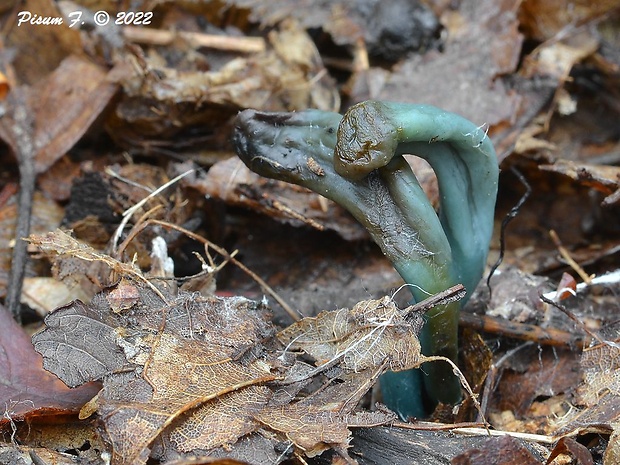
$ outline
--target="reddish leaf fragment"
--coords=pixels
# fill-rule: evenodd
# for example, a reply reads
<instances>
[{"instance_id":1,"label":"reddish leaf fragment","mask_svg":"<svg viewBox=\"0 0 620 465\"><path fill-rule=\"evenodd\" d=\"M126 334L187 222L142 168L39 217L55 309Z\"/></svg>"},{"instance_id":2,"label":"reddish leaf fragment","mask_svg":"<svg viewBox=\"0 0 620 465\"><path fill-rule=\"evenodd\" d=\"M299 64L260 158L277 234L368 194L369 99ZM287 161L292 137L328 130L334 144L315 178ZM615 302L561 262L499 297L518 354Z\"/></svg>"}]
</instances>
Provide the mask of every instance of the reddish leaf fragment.
<instances>
[{"instance_id":1,"label":"reddish leaf fragment","mask_svg":"<svg viewBox=\"0 0 620 465\"><path fill-rule=\"evenodd\" d=\"M575 295L577 286L577 284L573 276L568 273L564 272L558 285L556 293L556 300L563 300Z\"/></svg>"},{"instance_id":2,"label":"reddish leaf fragment","mask_svg":"<svg viewBox=\"0 0 620 465\"><path fill-rule=\"evenodd\" d=\"M90 399L98 392L99 386L95 384L90 384L77 389L70 389L56 377L43 369L40 355L35 352L28 336L23 330L11 317L4 307L0 306L0 380L0 403L3 407L5 413L0 419L0 426L5 425L9 420L19 420L29 417L47 414L76 413Z\"/></svg>"},{"instance_id":3,"label":"reddish leaf fragment","mask_svg":"<svg viewBox=\"0 0 620 465\"><path fill-rule=\"evenodd\" d=\"M117 85L107 80L107 72L99 66L89 61L71 56L64 60L37 91L31 105L36 113L35 150L35 169L38 174L44 172L67 152L84 134L108 103L116 91Z\"/></svg>"},{"instance_id":4,"label":"reddish leaf fragment","mask_svg":"<svg viewBox=\"0 0 620 465\"><path fill-rule=\"evenodd\" d=\"M543 165L539 167L541 170L559 173L569 177L583 185L588 186L602 193L607 196L601 204L606 207L616 204L620 201L620 167L612 166L582 164L564 160L558 160L552 165Z\"/></svg>"},{"instance_id":5,"label":"reddish leaf fragment","mask_svg":"<svg viewBox=\"0 0 620 465\"><path fill-rule=\"evenodd\" d=\"M495 437L489 439L479 447L471 449L453 458L451 462L452 465L540 465L540 460L535 457L519 440L507 435L502 437Z\"/></svg>"},{"instance_id":6,"label":"reddish leaf fragment","mask_svg":"<svg viewBox=\"0 0 620 465\"><path fill-rule=\"evenodd\" d=\"M4 101L10 89L10 84L5 74L1 72L0 73L0 101Z\"/></svg>"},{"instance_id":7,"label":"reddish leaf fragment","mask_svg":"<svg viewBox=\"0 0 620 465\"><path fill-rule=\"evenodd\" d=\"M573 439L572 438L564 437L559 440L545 463L550 464L554 459L560 455L565 454L572 456L574 460L572 463L576 465L593 465L594 462L591 454L587 448Z\"/></svg>"},{"instance_id":8,"label":"reddish leaf fragment","mask_svg":"<svg viewBox=\"0 0 620 465\"><path fill-rule=\"evenodd\" d=\"M109 292L107 299L112 310L117 313L129 309L139 301L140 297L140 293L137 286L126 279L122 279L118 285Z\"/></svg>"}]
</instances>

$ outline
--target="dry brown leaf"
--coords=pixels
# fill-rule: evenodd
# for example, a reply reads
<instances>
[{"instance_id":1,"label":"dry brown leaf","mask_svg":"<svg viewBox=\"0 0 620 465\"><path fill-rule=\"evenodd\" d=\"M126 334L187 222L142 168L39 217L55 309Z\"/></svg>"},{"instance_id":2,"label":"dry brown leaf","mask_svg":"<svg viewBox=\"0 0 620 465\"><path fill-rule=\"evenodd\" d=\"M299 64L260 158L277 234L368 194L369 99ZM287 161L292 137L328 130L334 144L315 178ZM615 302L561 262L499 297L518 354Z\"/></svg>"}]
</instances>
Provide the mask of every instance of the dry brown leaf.
<instances>
[{"instance_id":1,"label":"dry brown leaf","mask_svg":"<svg viewBox=\"0 0 620 465\"><path fill-rule=\"evenodd\" d=\"M581 465L593 465L594 463L592 456L588 448L574 439L565 437L558 441L547 460L547 464L553 463L553 460L560 455L569 455L574 459L574 463Z\"/></svg>"},{"instance_id":2,"label":"dry brown leaf","mask_svg":"<svg viewBox=\"0 0 620 465\"><path fill-rule=\"evenodd\" d=\"M43 369L41 357L34 350L27 334L12 318L4 306L0 306L0 380L0 404L2 408L2 414L0 418L0 429L11 432L9 425L15 426L13 422L21 421L25 419L32 421L37 417L48 416L57 416L63 414L74 414L91 398L96 394L100 386L96 384L85 385L78 389L71 390L56 377Z\"/></svg>"},{"instance_id":3,"label":"dry brown leaf","mask_svg":"<svg viewBox=\"0 0 620 465\"><path fill-rule=\"evenodd\" d=\"M146 56L126 55L114 74L124 90L124 96L108 123L111 136L124 145L142 145L146 150L166 147L174 136L185 134L181 143L174 142L175 152L181 145L188 146L194 138L203 150L206 141L213 146L226 143L215 135L240 108L256 108L271 111L287 111L312 108L334 111L339 108L340 100L334 81L325 71L316 47L309 36L297 23L287 22L269 34L270 47L264 52L245 57L237 57L227 62L221 67L212 71L196 70L181 71L175 68L162 66L158 59Z\"/></svg>"},{"instance_id":4,"label":"dry brown leaf","mask_svg":"<svg viewBox=\"0 0 620 465\"><path fill-rule=\"evenodd\" d=\"M291 441L309 457L313 457L334 446L347 447L350 439L350 432L344 417L333 412L311 405L304 405L295 404L262 411L257 417L259 421L271 429L281 433Z\"/></svg>"},{"instance_id":5,"label":"dry brown leaf","mask_svg":"<svg viewBox=\"0 0 620 465\"><path fill-rule=\"evenodd\" d=\"M419 366L424 357L420 353L420 344L416 337L422 325L421 314L413 315L413 322L404 320L408 310L401 311L390 297L385 297L380 300L372 300L360 302L352 310L344 309L320 313L316 318L307 318L295 323L279 333L278 337L288 350L301 349L313 357L319 365L338 363L341 368L354 372L377 367L385 363L391 371L400 371Z\"/></svg>"},{"instance_id":6,"label":"dry brown leaf","mask_svg":"<svg viewBox=\"0 0 620 465\"><path fill-rule=\"evenodd\" d=\"M409 52L425 48L437 38L438 20L425 2L399 1L385 2L377 0L356 1L338 0L282 0L276 3L265 0L228 0L228 4L251 9L251 19L265 26L272 26L288 18L294 18L302 24L304 28L311 30L320 28L327 33L337 45L355 47L363 40L370 53L392 61L397 60Z\"/></svg>"},{"instance_id":7,"label":"dry brown leaf","mask_svg":"<svg viewBox=\"0 0 620 465\"><path fill-rule=\"evenodd\" d=\"M4 30L6 47L14 50L15 57L12 63L15 69L15 74L20 77L18 84L33 85L53 71L68 56L74 54L83 55L79 28L70 29L67 21L60 25L31 25L27 23L18 26L18 14L11 14ZM62 17L56 3L51 0L27 0L19 5L19 11L26 11L37 14L41 17ZM57 111L58 107L53 109Z\"/></svg>"},{"instance_id":8,"label":"dry brown leaf","mask_svg":"<svg viewBox=\"0 0 620 465\"><path fill-rule=\"evenodd\" d=\"M567 160L558 160L552 165L540 165L539 169L563 174L584 185L591 187L607 196L602 203L603 206L610 206L620 202L620 167L600 165L593 165L577 163Z\"/></svg>"},{"instance_id":9,"label":"dry brown leaf","mask_svg":"<svg viewBox=\"0 0 620 465\"><path fill-rule=\"evenodd\" d=\"M112 389L105 389L99 400L99 412L104 418L106 433L112 445L115 463L132 463L144 456L148 457L150 444L165 431L163 442L181 452L189 452L195 449L208 449L236 442L240 437L253 431L257 426L253 419L253 413L261 409L268 401L271 393L260 385L275 378L260 361L247 367L230 360L226 355L226 346L215 346L208 340L202 341L181 339L165 333L149 341L145 339L131 349L137 352L134 358L137 364L144 367L142 377L152 389L151 396L138 389L133 395Z\"/></svg>"},{"instance_id":10,"label":"dry brown leaf","mask_svg":"<svg viewBox=\"0 0 620 465\"><path fill-rule=\"evenodd\" d=\"M83 300L89 300L92 296L88 295L83 289L77 286L70 286L51 277L25 277L22 293L21 301L37 312L42 317L54 309L61 306L65 305L69 302L78 299Z\"/></svg>"},{"instance_id":11,"label":"dry brown leaf","mask_svg":"<svg viewBox=\"0 0 620 465\"><path fill-rule=\"evenodd\" d=\"M453 458L451 462L452 465L538 465L541 463L539 458L535 457L521 441L508 435L500 437L489 438L479 447L468 450Z\"/></svg>"},{"instance_id":12,"label":"dry brown leaf","mask_svg":"<svg viewBox=\"0 0 620 465\"><path fill-rule=\"evenodd\" d=\"M3 118L0 127L0 135L11 148L18 159L33 157L34 173L39 174L45 171L68 152L84 134L109 102L118 87L107 79L108 72L101 67L85 59L70 55L62 61L54 71L31 87L22 86L13 90L9 95L8 104L10 117ZM26 154L23 141L24 135L28 135L30 144ZM26 112L27 118L19 118L22 112ZM59 114L59 108L64 109ZM89 104L83 105L86 100Z\"/></svg>"},{"instance_id":13,"label":"dry brown leaf","mask_svg":"<svg viewBox=\"0 0 620 465\"><path fill-rule=\"evenodd\" d=\"M210 168L205 179L197 187L208 196L221 199L231 205L242 206L264 213L279 220L296 225L304 224L319 230L333 230L348 240L368 239L368 232L342 208L336 204L307 189L280 181L271 180L258 176L247 168L240 159L234 157L217 163Z\"/></svg>"},{"instance_id":14,"label":"dry brown leaf","mask_svg":"<svg viewBox=\"0 0 620 465\"><path fill-rule=\"evenodd\" d=\"M152 455L190 454L197 450L210 451L224 447L236 458L234 444L262 432L275 441L287 443L296 453L311 457L333 447L345 458L350 438L350 428L383 424L394 419L393 415L380 412L370 414L354 413L359 402L385 370L405 370L438 358L422 356L417 337L424 309L463 297L462 285L401 311L390 297L360 302L352 310L342 309L303 320L277 334L259 305L242 298L203 297L195 293L171 293L172 287L156 287L133 266L119 262L77 241L61 231L30 238L41 250L88 261L102 261L121 277L120 282L97 294L89 305L76 301L49 314L45 320L47 328L33 337L35 348L43 354L46 367L72 387L94 379L103 379L103 391L80 413L85 417L96 411L101 418L104 438L110 446L114 465L144 464ZM300 350L317 360L313 367L303 361Z\"/></svg>"},{"instance_id":15,"label":"dry brown leaf","mask_svg":"<svg viewBox=\"0 0 620 465\"><path fill-rule=\"evenodd\" d=\"M584 377L584 384L580 392L580 399L586 406L594 406L598 404L600 396L604 394L610 394L616 398L620 403L620 347L615 343L608 344L599 344L591 348L584 349L581 360L581 365Z\"/></svg>"},{"instance_id":16,"label":"dry brown leaf","mask_svg":"<svg viewBox=\"0 0 620 465\"><path fill-rule=\"evenodd\" d=\"M583 373L583 383L578 387L577 404L585 406L582 410L575 412L572 416L562 419L555 434L559 436L575 432L600 432L609 434L618 422L620 407L620 347L617 340L615 340L584 349L581 359L581 366Z\"/></svg>"},{"instance_id":17,"label":"dry brown leaf","mask_svg":"<svg viewBox=\"0 0 620 465\"><path fill-rule=\"evenodd\" d=\"M620 424L616 423L612 423L613 431L611 435L606 449L604 455L603 461L604 465L611 465L616 463L620 463Z\"/></svg>"},{"instance_id":18,"label":"dry brown leaf","mask_svg":"<svg viewBox=\"0 0 620 465\"><path fill-rule=\"evenodd\" d=\"M451 13L459 19L443 17L443 22L448 21L448 35L443 52L430 51L423 55L411 56L401 64L389 78L381 89L368 97L377 99L431 104L462 115L478 124L490 127L506 121L512 121L520 103L520 97L509 89L499 77L514 71L518 64L522 40L514 7L520 2L514 0L501 2L487 0L468 3L467 7Z\"/></svg>"},{"instance_id":19,"label":"dry brown leaf","mask_svg":"<svg viewBox=\"0 0 620 465\"><path fill-rule=\"evenodd\" d=\"M43 173L60 158L79 140L107 105L117 89L117 85L107 80L108 72L104 68L84 59L69 55L48 78L33 90L30 108L36 113L35 122L35 169L37 173Z\"/></svg>"},{"instance_id":20,"label":"dry brown leaf","mask_svg":"<svg viewBox=\"0 0 620 465\"><path fill-rule=\"evenodd\" d=\"M113 258L106 254L97 251L89 245L77 240L62 230L58 229L41 235L33 234L26 240L53 259L57 258L55 273L62 279L74 274L89 275L88 269L84 267L82 263L98 263L106 265L111 273L121 276L126 276L144 283L152 289L163 298L162 294L145 278L140 269L131 263L127 264ZM99 282L105 284L113 281L111 274L107 276L102 276Z\"/></svg>"},{"instance_id":21,"label":"dry brown leaf","mask_svg":"<svg viewBox=\"0 0 620 465\"><path fill-rule=\"evenodd\" d=\"M553 38L564 31L569 31L576 27L605 15L618 6L617 1L613 0L604 0L593 2L586 0L527 0L520 3L519 16L521 27L530 38L539 41L544 41Z\"/></svg>"},{"instance_id":22,"label":"dry brown leaf","mask_svg":"<svg viewBox=\"0 0 620 465\"><path fill-rule=\"evenodd\" d=\"M270 365L255 356L244 363L231 359L240 349L268 336L271 329L259 312L245 299L198 298L196 294L166 295L169 305L144 283L134 282L140 297L127 308L118 308L118 285L96 295L89 307L77 301L52 313L46 318L47 329L33 337L34 346L44 355L46 366L69 384L76 385L93 378L104 378L104 388L97 400L96 406L103 420L105 436L112 448L114 464L142 463L149 457L151 444L164 432L161 441L181 452L198 448L207 449L236 442L238 438L257 429L252 413L264 406L272 392L260 386L277 377L270 373ZM123 287L132 286L126 281Z\"/></svg>"}]
</instances>

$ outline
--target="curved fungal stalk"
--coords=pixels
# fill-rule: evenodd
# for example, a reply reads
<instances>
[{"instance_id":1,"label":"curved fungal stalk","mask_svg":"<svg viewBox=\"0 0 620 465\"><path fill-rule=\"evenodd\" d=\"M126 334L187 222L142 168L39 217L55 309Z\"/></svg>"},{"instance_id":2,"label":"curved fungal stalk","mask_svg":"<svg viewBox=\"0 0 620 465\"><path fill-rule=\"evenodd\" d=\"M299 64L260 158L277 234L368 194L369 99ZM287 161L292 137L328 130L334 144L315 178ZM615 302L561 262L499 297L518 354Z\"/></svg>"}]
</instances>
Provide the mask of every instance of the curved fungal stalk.
<instances>
[{"instance_id":1,"label":"curved fungal stalk","mask_svg":"<svg viewBox=\"0 0 620 465\"><path fill-rule=\"evenodd\" d=\"M250 169L264 176L302 185L340 204L362 223L405 281L410 284L415 301L421 300L429 293L438 293L458 283L464 284L470 295L482 276L491 236L499 170L493 147L484 130L464 118L429 105L417 105L388 102L367 101L354 106L343 115L313 110L295 113L263 113L248 109L238 115L233 139L238 155ZM456 361L459 302L431 309L421 335L423 354L430 356L444 356ZM420 399L415 400L415 374L391 374L382 382L385 402L405 417L422 415ZM433 402L456 403L460 398L460 386L447 364L424 366L426 390ZM437 175L440 192L440 211L438 216L402 154L412 154L426 159Z\"/></svg>"}]
</instances>

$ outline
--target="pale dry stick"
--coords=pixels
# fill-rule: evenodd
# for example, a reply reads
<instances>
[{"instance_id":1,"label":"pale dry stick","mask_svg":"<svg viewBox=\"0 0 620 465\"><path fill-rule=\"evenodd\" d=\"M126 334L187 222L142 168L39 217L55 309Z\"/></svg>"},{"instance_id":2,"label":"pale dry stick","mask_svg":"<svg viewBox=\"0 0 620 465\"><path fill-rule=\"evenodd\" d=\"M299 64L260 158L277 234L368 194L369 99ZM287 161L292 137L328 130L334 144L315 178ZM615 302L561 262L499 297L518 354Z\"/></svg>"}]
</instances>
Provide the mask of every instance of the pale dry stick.
<instances>
[{"instance_id":1,"label":"pale dry stick","mask_svg":"<svg viewBox=\"0 0 620 465\"><path fill-rule=\"evenodd\" d=\"M480 428L484 426L484 423L476 422L462 422L450 424L429 422L421 421L417 421L414 423L398 421L394 421L391 426L406 429L420 431L451 431L455 429L470 428Z\"/></svg>"},{"instance_id":2,"label":"pale dry stick","mask_svg":"<svg viewBox=\"0 0 620 465\"><path fill-rule=\"evenodd\" d=\"M302 222L320 231L325 231L325 226L315 220L311 218L306 217L300 213L292 209L282 202L273 198L263 197L272 204L272 207L276 210Z\"/></svg>"},{"instance_id":3,"label":"pale dry stick","mask_svg":"<svg viewBox=\"0 0 620 465\"><path fill-rule=\"evenodd\" d=\"M559 238L555 230L552 229L548 232L551 238L558 250L561 255L566 261L569 266L577 273L586 284L591 285L593 276L588 275L578 263L573 259L568 250L564 247Z\"/></svg>"},{"instance_id":4,"label":"pale dry stick","mask_svg":"<svg viewBox=\"0 0 620 465\"><path fill-rule=\"evenodd\" d=\"M513 437L543 444L553 444L559 439L551 436L540 435L528 433L512 432L507 431L491 430L480 428L472 428L466 427L464 428L455 428L450 431L454 433L470 436L488 435L493 436L511 436Z\"/></svg>"},{"instance_id":5,"label":"pale dry stick","mask_svg":"<svg viewBox=\"0 0 620 465\"><path fill-rule=\"evenodd\" d=\"M164 205L156 205L156 206L144 213L138 220L129 232L127 236L123 242L119 245L115 254L116 257L121 257L128 245L143 228L140 228L139 225L144 224L148 217L158 210L162 209Z\"/></svg>"},{"instance_id":6,"label":"pale dry stick","mask_svg":"<svg viewBox=\"0 0 620 465\"><path fill-rule=\"evenodd\" d=\"M293 310L267 283L242 263L233 257L223 248L199 235L192 232L180 226L154 219L149 219L144 224L144 228L149 225L154 224L176 230L199 242L210 247L228 260L252 278L286 311L293 320L298 321L301 319L301 315Z\"/></svg>"},{"instance_id":7,"label":"pale dry stick","mask_svg":"<svg viewBox=\"0 0 620 465\"><path fill-rule=\"evenodd\" d=\"M130 41L144 44L157 45L170 45L175 39L180 38L186 41L194 47L203 47L226 51L245 53L256 53L266 51L266 43L264 39L259 37L235 37L192 32L174 31L128 26L122 28L125 38Z\"/></svg>"},{"instance_id":8,"label":"pale dry stick","mask_svg":"<svg viewBox=\"0 0 620 465\"><path fill-rule=\"evenodd\" d=\"M124 177L117 173L108 166L103 171L110 176L119 180L127 184L140 189L144 190L149 193L153 193L153 189L150 188L134 181L125 177Z\"/></svg>"},{"instance_id":9,"label":"pale dry stick","mask_svg":"<svg viewBox=\"0 0 620 465\"><path fill-rule=\"evenodd\" d=\"M489 424L486 419L476 395L474 393L465 377L456 364L449 358L441 356L429 356L427 357L422 355L420 361L420 366L424 363L435 361L445 361L451 366L454 374L459 380L462 386L470 397L479 414L487 432L490 436Z\"/></svg>"},{"instance_id":10,"label":"pale dry stick","mask_svg":"<svg viewBox=\"0 0 620 465\"><path fill-rule=\"evenodd\" d=\"M140 201L128 209L123 214L123 218L114 234L112 243L113 245L113 253L116 253L117 249L117 244L124 229L132 215L145 204L148 200L157 195L186 176L193 173L195 169L191 169L172 179L153 191Z\"/></svg>"}]
</instances>

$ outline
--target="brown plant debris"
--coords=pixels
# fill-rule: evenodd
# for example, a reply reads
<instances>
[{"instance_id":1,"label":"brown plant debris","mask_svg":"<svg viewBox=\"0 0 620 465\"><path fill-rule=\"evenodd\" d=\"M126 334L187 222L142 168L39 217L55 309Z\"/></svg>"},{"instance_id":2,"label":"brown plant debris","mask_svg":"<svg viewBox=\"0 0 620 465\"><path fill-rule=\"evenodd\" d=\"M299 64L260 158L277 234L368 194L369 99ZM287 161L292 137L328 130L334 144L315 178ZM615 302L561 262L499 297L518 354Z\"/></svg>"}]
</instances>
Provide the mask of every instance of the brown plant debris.
<instances>
[{"instance_id":1,"label":"brown plant debris","mask_svg":"<svg viewBox=\"0 0 620 465\"><path fill-rule=\"evenodd\" d=\"M350 428L383 424L396 418L390 413L356 411L358 403L385 370L406 370L432 359L422 356L417 335L422 323L423 309L462 297L462 286L401 311L390 297L360 302L354 308L321 313L316 318L306 318L277 333L262 305L240 297L207 297L184 291L173 292L170 288L145 280L136 269L94 251L60 231L30 238L30 242L49 252L106 262L122 280L98 293L88 305L77 300L54 311L45 318L46 328L33 337L34 348L43 355L44 366L72 388L97 379L103 381L103 390L82 410L82 418L97 412L101 421L101 432L112 451L113 465L146 463L150 456L167 460L179 454L211 453L224 447L230 457L236 457L235 446L240 440L259 435L270 438L269 445L284 442L299 456L313 457L332 447L351 463L346 451L350 440Z\"/></svg>"}]
</instances>

